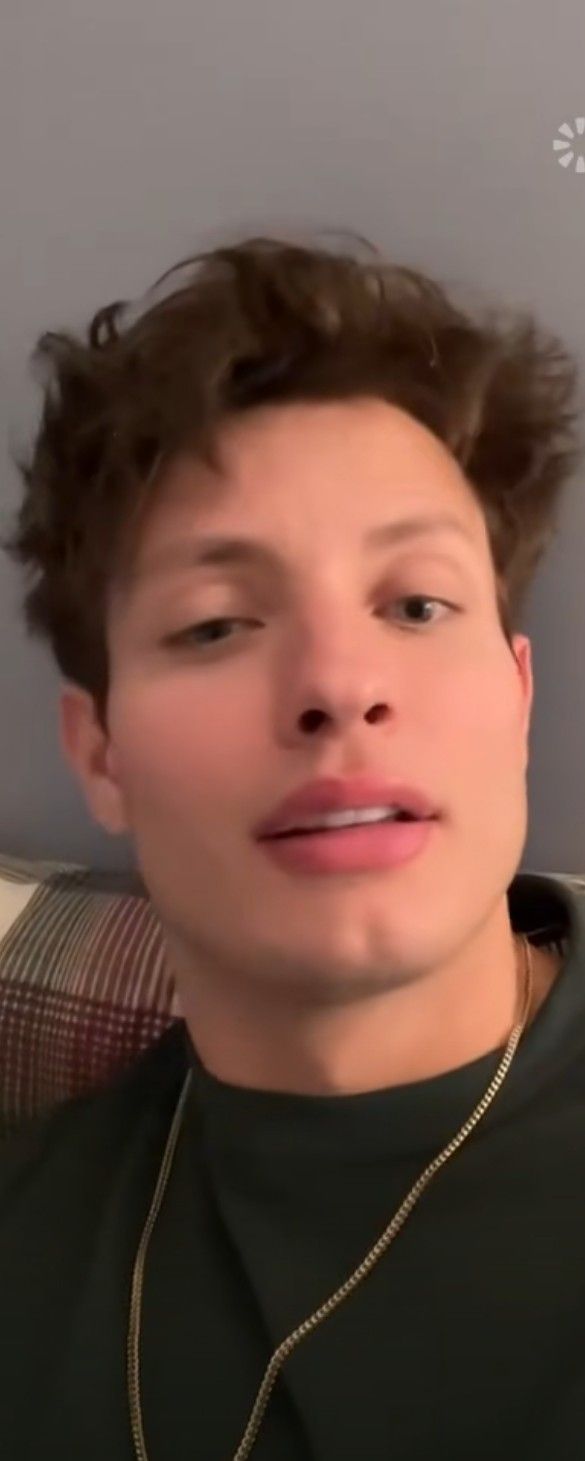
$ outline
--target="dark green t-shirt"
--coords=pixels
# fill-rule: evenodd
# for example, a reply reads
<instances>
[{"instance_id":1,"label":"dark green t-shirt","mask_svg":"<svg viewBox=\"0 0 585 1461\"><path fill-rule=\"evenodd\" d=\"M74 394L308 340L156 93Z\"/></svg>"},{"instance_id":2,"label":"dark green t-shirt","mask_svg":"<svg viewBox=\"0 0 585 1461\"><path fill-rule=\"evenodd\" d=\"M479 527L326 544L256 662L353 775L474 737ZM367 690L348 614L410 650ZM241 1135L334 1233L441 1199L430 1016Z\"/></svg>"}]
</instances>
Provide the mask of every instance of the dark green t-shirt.
<instances>
[{"instance_id":1,"label":"dark green t-shirt","mask_svg":"<svg viewBox=\"0 0 585 1461\"><path fill-rule=\"evenodd\" d=\"M504 1048L437 1078L357 1095L314 1097L243 1089L223 1083L203 1068L183 1022L177 1022L120 1080L96 1096L70 1102L0 1146L0 1456L8 1461L135 1461L126 1391L126 1343L132 1266L177 1100L189 1065L193 1076L170 1181L146 1261L141 1359L144 1425L149 1461L233 1461L269 1360L279 1343L337 1289L365 1257L426 1165L458 1131L494 1075ZM503 1086L476 1131L433 1180L390 1247L356 1290L292 1352L280 1371L251 1453L252 1461L572 1461L585 1454L585 893L550 876L522 873L507 892L513 926L541 945L557 943L564 950L563 970L522 1041Z\"/></svg>"}]
</instances>

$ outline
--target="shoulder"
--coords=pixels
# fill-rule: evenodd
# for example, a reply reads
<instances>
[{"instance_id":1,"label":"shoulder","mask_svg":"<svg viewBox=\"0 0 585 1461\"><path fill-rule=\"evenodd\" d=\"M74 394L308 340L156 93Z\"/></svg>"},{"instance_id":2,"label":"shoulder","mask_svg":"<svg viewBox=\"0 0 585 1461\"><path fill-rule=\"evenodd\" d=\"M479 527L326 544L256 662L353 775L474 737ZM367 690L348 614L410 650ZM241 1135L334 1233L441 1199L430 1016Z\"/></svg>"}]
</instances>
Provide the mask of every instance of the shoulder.
<instances>
[{"instance_id":1,"label":"shoulder","mask_svg":"<svg viewBox=\"0 0 585 1461\"><path fill-rule=\"evenodd\" d=\"M187 1066L183 1021L177 1021L150 1047L131 1066L105 1088L92 1095L73 1099L29 1122L0 1142L0 1253L5 1232L27 1212L57 1211L64 1200L87 1206L121 1166L143 1152L146 1159L150 1148L157 1149Z\"/></svg>"},{"instance_id":2,"label":"shoulder","mask_svg":"<svg viewBox=\"0 0 585 1461\"><path fill-rule=\"evenodd\" d=\"M174 1024L116 1080L95 1095L69 1101L0 1143L0 1289L3 1315L10 1344L4 1346L0 1368L0 1428L4 1456L54 1455L48 1420L57 1398L67 1396L75 1409L86 1381L72 1380L78 1349L87 1347L96 1369L91 1384L111 1396L111 1405L117 1405L117 1356L123 1342L126 1288L137 1238L143 1224L145 1201L157 1169L168 1128L188 1064L183 1021Z\"/></svg>"}]
</instances>

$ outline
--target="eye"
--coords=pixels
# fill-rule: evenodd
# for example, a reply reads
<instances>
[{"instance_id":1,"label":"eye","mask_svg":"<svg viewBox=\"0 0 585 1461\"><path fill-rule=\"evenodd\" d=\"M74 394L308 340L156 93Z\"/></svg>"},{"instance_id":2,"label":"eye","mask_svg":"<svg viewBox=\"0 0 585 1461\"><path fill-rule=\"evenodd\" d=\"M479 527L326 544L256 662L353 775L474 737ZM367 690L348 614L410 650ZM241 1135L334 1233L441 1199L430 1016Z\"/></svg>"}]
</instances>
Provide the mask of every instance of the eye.
<instances>
[{"instance_id":1,"label":"eye","mask_svg":"<svg viewBox=\"0 0 585 1461\"><path fill-rule=\"evenodd\" d=\"M251 623L252 621L231 617L223 617L200 622L192 625L167 638L164 643L170 646L186 644L195 642L203 647L209 644L223 642L226 636L219 636L214 631L225 625L242 624Z\"/></svg>"},{"instance_id":2,"label":"eye","mask_svg":"<svg viewBox=\"0 0 585 1461\"><path fill-rule=\"evenodd\" d=\"M233 637L222 632L225 626L242 625L252 625L258 621L235 617L219 617L191 625L166 639L164 642L168 647L193 645L201 648L211 647L224 643L229 638ZM458 607L450 602L430 596L418 594L411 594L389 601L393 604L424 605L440 605L452 613L459 612ZM406 627L417 628L429 627L429 620L424 621L418 616Z\"/></svg>"},{"instance_id":3,"label":"eye","mask_svg":"<svg viewBox=\"0 0 585 1461\"><path fill-rule=\"evenodd\" d=\"M424 605L432 604L439 605L453 612L459 612L456 606L447 601L430 596L418 594L415 595L411 594L392 601L396 603ZM419 619L413 626L415 627L422 622ZM421 627L426 627L424 623Z\"/></svg>"}]
</instances>

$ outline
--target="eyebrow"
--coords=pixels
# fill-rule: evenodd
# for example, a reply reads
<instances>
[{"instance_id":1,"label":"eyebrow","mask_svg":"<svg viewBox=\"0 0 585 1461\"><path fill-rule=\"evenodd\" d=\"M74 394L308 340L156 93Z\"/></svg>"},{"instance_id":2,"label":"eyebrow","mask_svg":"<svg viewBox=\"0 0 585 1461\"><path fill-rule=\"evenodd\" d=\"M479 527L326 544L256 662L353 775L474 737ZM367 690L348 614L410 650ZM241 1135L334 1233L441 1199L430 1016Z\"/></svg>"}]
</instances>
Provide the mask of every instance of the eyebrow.
<instances>
[{"instance_id":1,"label":"eyebrow","mask_svg":"<svg viewBox=\"0 0 585 1461\"><path fill-rule=\"evenodd\" d=\"M152 557L134 576L141 581L183 569L196 569L211 566L248 565L282 569L285 565L284 557L270 544L258 539L227 536L206 536L173 543ZM410 517L383 524L369 531L364 537L363 544L365 548L378 548L420 537L448 533L461 535L469 544L473 542L471 531L455 516L445 513L428 517Z\"/></svg>"}]
</instances>

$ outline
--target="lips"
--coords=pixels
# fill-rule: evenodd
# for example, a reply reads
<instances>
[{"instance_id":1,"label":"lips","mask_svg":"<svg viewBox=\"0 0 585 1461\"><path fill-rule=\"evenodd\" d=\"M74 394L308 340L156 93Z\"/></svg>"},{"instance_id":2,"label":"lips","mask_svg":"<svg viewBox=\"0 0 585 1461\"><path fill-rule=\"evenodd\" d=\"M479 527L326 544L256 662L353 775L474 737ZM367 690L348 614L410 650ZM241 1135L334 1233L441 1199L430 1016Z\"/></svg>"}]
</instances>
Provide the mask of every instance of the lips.
<instances>
[{"instance_id":1,"label":"lips","mask_svg":"<svg viewBox=\"0 0 585 1461\"><path fill-rule=\"evenodd\" d=\"M369 807L396 807L419 821L438 817L441 813L431 797L420 788L403 783L384 781L368 775L349 778L322 778L305 783L290 794L254 829L254 835L259 841L294 828L296 821L307 815L315 816L326 812L357 810Z\"/></svg>"}]
</instances>

